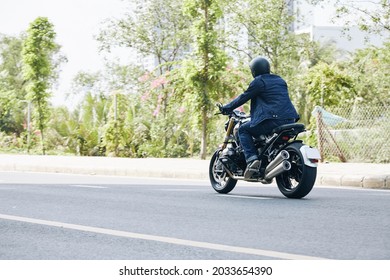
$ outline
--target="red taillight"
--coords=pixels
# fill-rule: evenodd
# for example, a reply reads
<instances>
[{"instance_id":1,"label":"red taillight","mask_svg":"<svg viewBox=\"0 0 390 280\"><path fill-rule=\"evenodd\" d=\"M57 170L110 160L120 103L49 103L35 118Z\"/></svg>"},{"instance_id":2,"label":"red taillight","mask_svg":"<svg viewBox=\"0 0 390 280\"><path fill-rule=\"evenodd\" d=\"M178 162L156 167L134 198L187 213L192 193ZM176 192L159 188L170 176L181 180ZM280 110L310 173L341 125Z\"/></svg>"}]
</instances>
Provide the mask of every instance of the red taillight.
<instances>
[{"instance_id":1,"label":"red taillight","mask_svg":"<svg viewBox=\"0 0 390 280\"><path fill-rule=\"evenodd\" d=\"M288 136L282 136L282 140L285 141L287 141L291 138Z\"/></svg>"}]
</instances>

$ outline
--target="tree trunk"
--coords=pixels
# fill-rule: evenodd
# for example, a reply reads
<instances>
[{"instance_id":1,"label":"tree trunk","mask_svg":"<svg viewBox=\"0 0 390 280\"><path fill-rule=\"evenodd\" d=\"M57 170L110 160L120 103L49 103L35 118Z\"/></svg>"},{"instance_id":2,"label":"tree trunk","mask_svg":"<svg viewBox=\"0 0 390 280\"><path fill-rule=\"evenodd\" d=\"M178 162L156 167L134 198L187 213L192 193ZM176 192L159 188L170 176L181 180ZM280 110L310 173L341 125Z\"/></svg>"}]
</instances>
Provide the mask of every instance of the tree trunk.
<instances>
[{"instance_id":1,"label":"tree trunk","mask_svg":"<svg viewBox=\"0 0 390 280\"><path fill-rule=\"evenodd\" d=\"M38 126L40 131L41 139L42 150L42 154L45 155L45 150L44 133L44 114L40 100L38 100L38 122L39 120Z\"/></svg>"},{"instance_id":2,"label":"tree trunk","mask_svg":"<svg viewBox=\"0 0 390 280\"><path fill-rule=\"evenodd\" d=\"M202 131L201 148L200 155L202 160L206 159L207 153L207 120L208 122L207 115L207 107L204 106L202 109Z\"/></svg>"},{"instance_id":3,"label":"tree trunk","mask_svg":"<svg viewBox=\"0 0 390 280\"><path fill-rule=\"evenodd\" d=\"M207 84L209 81L209 43L207 39L204 44L203 53L203 64L204 62L203 71L203 85L202 112L202 130L201 149L200 154L202 160L206 159L207 153L207 123L208 121L207 117L208 99ZM205 5L204 12L204 29L206 37L209 29L208 27L209 21L209 14L208 5Z\"/></svg>"},{"instance_id":4,"label":"tree trunk","mask_svg":"<svg viewBox=\"0 0 390 280\"><path fill-rule=\"evenodd\" d=\"M42 154L45 155L45 151L47 150L45 150L44 137L43 130L41 130L41 138L42 150Z\"/></svg>"}]
</instances>

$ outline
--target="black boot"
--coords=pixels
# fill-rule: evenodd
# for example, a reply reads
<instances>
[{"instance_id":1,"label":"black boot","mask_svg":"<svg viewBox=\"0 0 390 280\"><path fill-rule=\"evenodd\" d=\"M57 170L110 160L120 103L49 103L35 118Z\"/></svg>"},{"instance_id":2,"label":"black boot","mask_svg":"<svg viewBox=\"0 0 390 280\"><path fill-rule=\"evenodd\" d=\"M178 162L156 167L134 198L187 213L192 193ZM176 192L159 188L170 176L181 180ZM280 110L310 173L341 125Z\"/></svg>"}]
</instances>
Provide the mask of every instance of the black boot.
<instances>
[{"instance_id":1,"label":"black boot","mask_svg":"<svg viewBox=\"0 0 390 280\"><path fill-rule=\"evenodd\" d=\"M254 173L258 172L261 164L262 163L258 160L254 160L247 164L247 167L244 174L244 178L248 180L249 179L251 178Z\"/></svg>"}]
</instances>

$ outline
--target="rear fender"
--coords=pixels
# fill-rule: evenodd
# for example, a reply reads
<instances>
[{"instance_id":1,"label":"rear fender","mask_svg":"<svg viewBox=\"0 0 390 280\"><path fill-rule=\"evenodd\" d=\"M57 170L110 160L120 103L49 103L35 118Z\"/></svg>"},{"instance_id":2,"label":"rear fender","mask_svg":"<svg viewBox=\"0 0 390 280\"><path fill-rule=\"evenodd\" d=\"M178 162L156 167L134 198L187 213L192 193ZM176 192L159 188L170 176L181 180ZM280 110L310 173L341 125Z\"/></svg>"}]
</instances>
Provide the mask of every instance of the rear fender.
<instances>
[{"instance_id":1,"label":"rear fender","mask_svg":"<svg viewBox=\"0 0 390 280\"><path fill-rule=\"evenodd\" d=\"M303 145L300 149L300 151L302 154L304 161L305 165L312 167L317 167L318 165L319 160L321 160L320 151L319 153L318 149L310 147L306 145Z\"/></svg>"}]
</instances>

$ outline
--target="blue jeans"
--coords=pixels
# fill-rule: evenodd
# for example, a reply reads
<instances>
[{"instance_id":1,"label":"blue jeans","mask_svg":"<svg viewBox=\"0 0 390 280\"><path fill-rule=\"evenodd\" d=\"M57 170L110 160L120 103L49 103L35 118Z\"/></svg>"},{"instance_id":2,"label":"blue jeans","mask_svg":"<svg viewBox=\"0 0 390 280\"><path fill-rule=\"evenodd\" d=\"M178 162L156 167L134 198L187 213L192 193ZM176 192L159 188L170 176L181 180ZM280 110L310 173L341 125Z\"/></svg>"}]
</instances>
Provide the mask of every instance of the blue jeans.
<instances>
[{"instance_id":1,"label":"blue jeans","mask_svg":"<svg viewBox=\"0 0 390 280\"><path fill-rule=\"evenodd\" d=\"M279 126L286 124L294 123L294 120L290 120L268 119L270 120L265 120L255 126L251 127L251 122L248 122L241 125L238 132L241 145L244 151L245 158L247 163L258 159L258 152L255 146L253 137L257 138L261 135L265 135L271 133L273 129Z\"/></svg>"}]
</instances>

